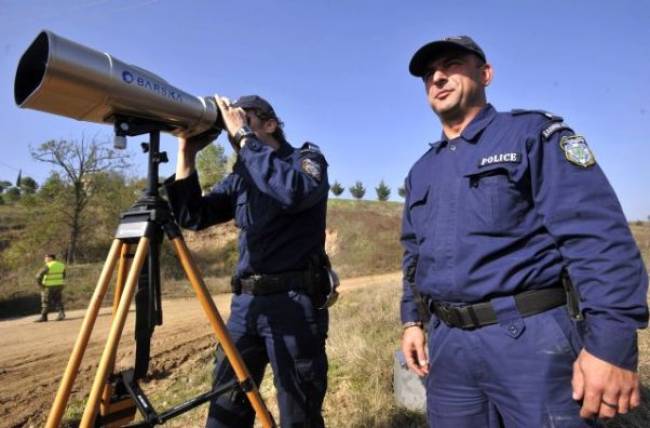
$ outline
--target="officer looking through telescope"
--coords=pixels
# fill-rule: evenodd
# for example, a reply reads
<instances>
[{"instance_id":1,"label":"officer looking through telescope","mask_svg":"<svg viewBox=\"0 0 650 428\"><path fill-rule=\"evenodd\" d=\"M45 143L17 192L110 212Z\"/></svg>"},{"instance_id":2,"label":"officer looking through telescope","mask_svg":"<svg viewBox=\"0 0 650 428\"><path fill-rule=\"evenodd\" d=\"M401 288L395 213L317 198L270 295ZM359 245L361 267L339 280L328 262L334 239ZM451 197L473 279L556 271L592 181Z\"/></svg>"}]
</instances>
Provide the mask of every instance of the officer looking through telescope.
<instances>
[{"instance_id":1,"label":"officer looking through telescope","mask_svg":"<svg viewBox=\"0 0 650 428\"><path fill-rule=\"evenodd\" d=\"M307 142L297 150L286 141L281 122L271 105L258 95L242 96L234 104L224 97L215 97L237 159L232 172L206 195L202 195L195 166L195 155L214 139L214 135L179 139L176 174L168 179L166 187L173 213L182 227L197 230L234 219L239 231L239 259L232 282L233 293L230 318L227 323L230 334L255 382L259 385L268 362L273 369L282 426L324 427L321 410L327 384L327 363L325 344L328 327L327 295L332 291L328 259L325 253L325 221L328 193L327 162L317 145ZM238 390L219 396L211 402L206 427L239 427L252 426L255 414L244 394ZM237 379L218 346L214 374L214 389Z\"/></svg>"}]
</instances>

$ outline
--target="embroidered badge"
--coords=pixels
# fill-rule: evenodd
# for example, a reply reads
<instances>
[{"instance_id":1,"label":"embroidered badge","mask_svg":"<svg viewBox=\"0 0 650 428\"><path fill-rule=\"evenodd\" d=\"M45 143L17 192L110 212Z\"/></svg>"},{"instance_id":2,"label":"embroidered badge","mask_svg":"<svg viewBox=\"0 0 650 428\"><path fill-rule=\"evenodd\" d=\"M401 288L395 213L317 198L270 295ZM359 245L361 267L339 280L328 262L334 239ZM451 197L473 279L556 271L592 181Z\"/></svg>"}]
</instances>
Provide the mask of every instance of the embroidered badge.
<instances>
[{"instance_id":1,"label":"embroidered badge","mask_svg":"<svg viewBox=\"0 0 650 428\"><path fill-rule=\"evenodd\" d=\"M560 146L564 152L566 159L571 162L579 166L586 168L596 163L594 155L587 145L585 138L579 135L563 136L560 142Z\"/></svg>"},{"instance_id":2,"label":"embroidered badge","mask_svg":"<svg viewBox=\"0 0 650 428\"><path fill-rule=\"evenodd\" d=\"M313 177L319 181L321 180L321 165L316 162L310 159L306 158L301 161L301 168L304 172Z\"/></svg>"},{"instance_id":3,"label":"embroidered badge","mask_svg":"<svg viewBox=\"0 0 650 428\"><path fill-rule=\"evenodd\" d=\"M501 163L518 163L521 161L521 157L519 153L513 153L504 153L493 155L486 157L482 158L479 163L479 167L482 167L494 164Z\"/></svg>"}]
</instances>

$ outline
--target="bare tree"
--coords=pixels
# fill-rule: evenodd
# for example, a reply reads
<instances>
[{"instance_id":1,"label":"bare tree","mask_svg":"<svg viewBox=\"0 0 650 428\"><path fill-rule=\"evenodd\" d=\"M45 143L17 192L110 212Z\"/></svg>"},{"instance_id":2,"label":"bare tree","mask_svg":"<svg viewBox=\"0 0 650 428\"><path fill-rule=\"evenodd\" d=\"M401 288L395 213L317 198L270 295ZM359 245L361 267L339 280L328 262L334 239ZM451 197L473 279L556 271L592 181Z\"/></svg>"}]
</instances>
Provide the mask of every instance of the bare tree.
<instances>
[{"instance_id":1,"label":"bare tree","mask_svg":"<svg viewBox=\"0 0 650 428\"><path fill-rule=\"evenodd\" d=\"M39 161L52 164L62 171L61 177L65 185L70 187L72 191L71 203L63 207L66 226L69 230L69 240L67 244L66 259L67 263L75 263L77 245L82 227L82 215L91 197L95 196L92 190L93 184L93 175L99 172L121 169L127 167L128 154L114 151L107 142L99 142L94 138L88 141L83 137L79 141L73 140L51 140L42 144L35 149L30 146L30 151L33 158Z\"/></svg>"}]
</instances>

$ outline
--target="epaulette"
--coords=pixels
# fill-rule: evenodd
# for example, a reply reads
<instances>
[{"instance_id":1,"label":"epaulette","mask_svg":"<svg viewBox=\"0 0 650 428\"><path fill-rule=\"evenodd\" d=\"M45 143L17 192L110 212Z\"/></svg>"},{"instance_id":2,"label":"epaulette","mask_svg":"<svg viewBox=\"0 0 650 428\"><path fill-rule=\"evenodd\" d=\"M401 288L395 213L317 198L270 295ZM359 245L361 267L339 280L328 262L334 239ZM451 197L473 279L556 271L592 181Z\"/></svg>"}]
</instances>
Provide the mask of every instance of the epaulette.
<instances>
[{"instance_id":1,"label":"epaulette","mask_svg":"<svg viewBox=\"0 0 650 428\"><path fill-rule=\"evenodd\" d=\"M310 153L316 153L320 155L322 155L323 154L317 144L315 144L310 141L305 141L300 148L300 153L302 153L306 155Z\"/></svg>"},{"instance_id":2,"label":"epaulette","mask_svg":"<svg viewBox=\"0 0 650 428\"><path fill-rule=\"evenodd\" d=\"M300 151L303 152L310 152L321 153L319 146L311 142L307 141L301 146Z\"/></svg>"},{"instance_id":3,"label":"epaulette","mask_svg":"<svg viewBox=\"0 0 650 428\"><path fill-rule=\"evenodd\" d=\"M573 132L572 128L564 122L562 117L553 113L543 110L512 109L511 114L514 116L525 114L538 114L543 115L547 119L551 121L542 129L541 134L544 140L549 140L552 135L559 131L564 130L568 130Z\"/></svg>"},{"instance_id":4,"label":"epaulette","mask_svg":"<svg viewBox=\"0 0 650 428\"><path fill-rule=\"evenodd\" d=\"M511 114L515 116L518 115L534 113L535 114L540 114L553 121L556 122L562 121L563 119L562 117L553 113L543 110L518 109L511 110Z\"/></svg>"}]
</instances>

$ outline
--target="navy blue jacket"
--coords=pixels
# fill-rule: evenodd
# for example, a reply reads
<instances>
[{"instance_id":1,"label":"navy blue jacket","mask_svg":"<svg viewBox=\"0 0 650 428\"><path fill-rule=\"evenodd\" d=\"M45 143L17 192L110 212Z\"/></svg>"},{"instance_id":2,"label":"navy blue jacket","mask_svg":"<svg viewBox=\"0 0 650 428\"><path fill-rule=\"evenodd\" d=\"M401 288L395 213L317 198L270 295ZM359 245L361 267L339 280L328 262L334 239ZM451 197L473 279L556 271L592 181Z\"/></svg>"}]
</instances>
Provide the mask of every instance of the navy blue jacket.
<instances>
[{"instance_id":1,"label":"navy blue jacket","mask_svg":"<svg viewBox=\"0 0 650 428\"><path fill-rule=\"evenodd\" d=\"M327 176L327 163L316 145L307 142L298 150L285 142L276 151L255 138L250 138L240 152L232 173L214 187L209 194L202 196L196 172L185 179L175 181L174 175L167 180L166 187L171 207L177 221L182 227L197 230L234 219L239 230L239 258L236 273L240 277L253 274L272 273L306 269L310 254L324 252L327 199L329 187Z\"/></svg>"},{"instance_id":2,"label":"navy blue jacket","mask_svg":"<svg viewBox=\"0 0 650 428\"><path fill-rule=\"evenodd\" d=\"M581 308L586 320L585 347L595 356L622 367L634 369L637 363L636 329L647 326L648 314L646 299L648 277L639 252L615 194L599 166L590 162L588 148L559 117L544 112L530 111L498 112L488 104L456 139L439 141L412 166L405 183L406 193L401 240L405 250L403 262L404 276L401 316L403 322L419 320L411 287L413 281L418 291L434 300L455 303L473 303L526 290L546 288L558 284L562 267L566 268L581 297ZM574 143L575 148L564 150L566 142ZM570 157L583 161L584 165L570 161Z\"/></svg>"}]
</instances>

